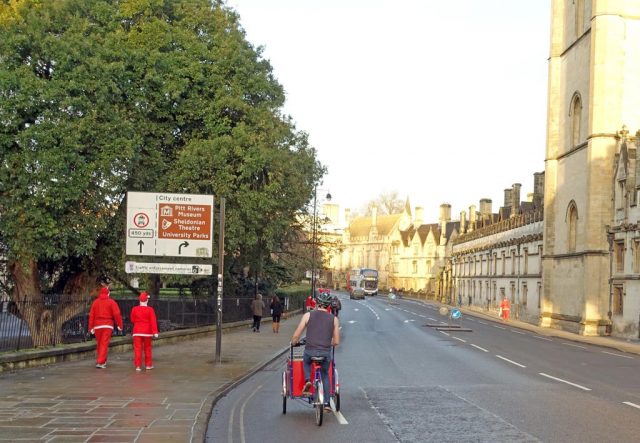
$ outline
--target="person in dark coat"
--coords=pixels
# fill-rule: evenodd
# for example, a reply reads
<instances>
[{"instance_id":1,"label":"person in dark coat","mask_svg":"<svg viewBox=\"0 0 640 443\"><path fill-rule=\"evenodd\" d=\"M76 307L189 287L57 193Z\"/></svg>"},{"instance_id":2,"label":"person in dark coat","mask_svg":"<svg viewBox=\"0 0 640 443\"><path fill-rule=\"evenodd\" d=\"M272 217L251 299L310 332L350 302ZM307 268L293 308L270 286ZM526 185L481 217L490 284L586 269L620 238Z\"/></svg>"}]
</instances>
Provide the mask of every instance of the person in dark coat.
<instances>
[{"instance_id":1,"label":"person in dark coat","mask_svg":"<svg viewBox=\"0 0 640 443\"><path fill-rule=\"evenodd\" d=\"M263 314L265 307L264 301L262 299L262 294L258 293L256 297L251 304L251 308L253 315L253 327L252 325L253 332L260 332L260 325Z\"/></svg>"},{"instance_id":2,"label":"person in dark coat","mask_svg":"<svg viewBox=\"0 0 640 443\"><path fill-rule=\"evenodd\" d=\"M272 329L274 333L279 333L280 322L281 316L283 312L283 306L278 296L274 294L272 298L270 306L272 318Z\"/></svg>"}]
</instances>

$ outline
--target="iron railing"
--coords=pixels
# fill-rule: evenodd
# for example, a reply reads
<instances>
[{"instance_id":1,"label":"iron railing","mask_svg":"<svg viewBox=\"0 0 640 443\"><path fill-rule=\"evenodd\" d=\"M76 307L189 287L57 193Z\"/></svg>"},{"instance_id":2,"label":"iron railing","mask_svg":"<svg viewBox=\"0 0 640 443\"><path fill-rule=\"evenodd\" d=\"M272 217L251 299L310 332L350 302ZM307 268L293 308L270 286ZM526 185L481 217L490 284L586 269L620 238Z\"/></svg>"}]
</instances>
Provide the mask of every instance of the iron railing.
<instances>
[{"instance_id":1,"label":"iron railing","mask_svg":"<svg viewBox=\"0 0 640 443\"><path fill-rule=\"evenodd\" d=\"M93 339L88 329L88 316L91 302L74 301L70 302L60 302L57 297L48 297L41 301L16 303L12 301L0 302L0 353L42 346L57 346L71 343L88 341ZM209 298L186 297L152 299L149 304L155 310L160 332L178 329L191 328L216 324L216 301ZM227 297L223 298L222 317L223 323L228 323L251 319L252 315L250 306L253 299L251 295L235 297ZM132 308L139 304L136 298L130 299L116 299L123 318L123 334L129 334L133 330L129 317ZM304 296L280 296L287 312L301 309L304 303ZM264 316L269 316L269 297L264 297L266 308ZM31 331L29 325L33 325L39 331Z\"/></svg>"}]
</instances>

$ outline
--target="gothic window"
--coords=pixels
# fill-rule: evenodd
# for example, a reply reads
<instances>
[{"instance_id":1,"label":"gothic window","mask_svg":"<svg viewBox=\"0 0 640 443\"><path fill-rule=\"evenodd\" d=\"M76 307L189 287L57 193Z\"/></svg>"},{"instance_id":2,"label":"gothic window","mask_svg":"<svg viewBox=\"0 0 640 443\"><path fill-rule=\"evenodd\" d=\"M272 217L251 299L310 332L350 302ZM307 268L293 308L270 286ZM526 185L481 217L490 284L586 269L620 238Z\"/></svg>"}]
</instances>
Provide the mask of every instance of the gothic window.
<instances>
[{"instance_id":1,"label":"gothic window","mask_svg":"<svg viewBox=\"0 0 640 443\"><path fill-rule=\"evenodd\" d=\"M613 305L612 309L614 315L622 315L624 306L624 293L623 286L619 286L615 285L614 288L613 301Z\"/></svg>"},{"instance_id":2,"label":"gothic window","mask_svg":"<svg viewBox=\"0 0 640 443\"><path fill-rule=\"evenodd\" d=\"M502 275L505 275L506 271L506 256L505 251L502 251L502 258L501 256L502 262Z\"/></svg>"},{"instance_id":3,"label":"gothic window","mask_svg":"<svg viewBox=\"0 0 640 443\"><path fill-rule=\"evenodd\" d=\"M582 113L582 104L581 100L580 95L576 92L573 97L571 103L570 111L571 133L571 147L577 146L580 142L581 121Z\"/></svg>"},{"instance_id":4,"label":"gothic window","mask_svg":"<svg viewBox=\"0 0 640 443\"><path fill-rule=\"evenodd\" d=\"M521 304L525 307L527 306L527 302L528 288L526 283L525 281L522 285Z\"/></svg>"},{"instance_id":5,"label":"gothic window","mask_svg":"<svg viewBox=\"0 0 640 443\"><path fill-rule=\"evenodd\" d=\"M585 11L584 4L584 0L574 0L575 6L575 37L578 38L582 35L583 31L584 23L584 17Z\"/></svg>"},{"instance_id":6,"label":"gothic window","mask_svg":"<svg viewBox=\"0 0 640 443\"><path fill-rule=\"evenodd\" d=\"M634 239L633 244L633 272L637 274L640 273L640 239Z\"/></svg>"},{"instance_id":7,"label":"gothic window","mask_svg":"<svg viewBox=\"0 0 640 443\"><path fill-rule=\"evenodd\" d=\"M624 272L624 241L616 241L614 244L615 269L618 272Z\"/></svg>"},{"instance_id":8,"label":"gothic window","mask_svg":"<svg viewBox=\"0 0 640 443\"><path fill-rule=\"evenodd\" d=\"M528 274L528 260L529 256L528 252L528 248L524 248L524 250L523 255L524 253L523 262L523 272L525 275Z\"/></svg>"},{"instance_id":9,"label":"gothic window","mask_svg":"<svg viewBox=\"0 0 640 443\"><path fill-rule=\"evenodd\" d=\"M576 203L572 201L569 206L567 221L568 223L568 252L576 252L577 228L577 224L578 216L577 209L575 204Z\"/></svg>"},{"instance_id":10,"label":"gothic window","mask_svg":"<svg viewBox=\"0 0 640 443\"><path fill-rule=\"evenodd\" d=\"M418 270L418 265L417 261L414 260L412 263L412 270L414 274L417 274Z\"/></svg>"},{"instance_id":11,"label":"gothic window","mask_svg":"<svg viewBox=\"0 0 640 443\"><path fill-rule=\"evenodd\" d=\"M516 267L516 252L517 251L513 250L511 252L511 275L515 275Z\"/></svg>"}]
</instances>

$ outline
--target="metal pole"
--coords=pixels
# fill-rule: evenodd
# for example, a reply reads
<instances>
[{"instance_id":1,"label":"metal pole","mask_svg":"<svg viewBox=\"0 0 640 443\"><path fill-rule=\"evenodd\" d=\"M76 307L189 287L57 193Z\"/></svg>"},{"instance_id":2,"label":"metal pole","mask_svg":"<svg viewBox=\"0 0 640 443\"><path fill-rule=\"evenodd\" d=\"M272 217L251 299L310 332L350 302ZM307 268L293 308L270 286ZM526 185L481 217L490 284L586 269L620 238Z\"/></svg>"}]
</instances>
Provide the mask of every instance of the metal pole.
<instances>
[{"instance_id":1,"label":"metal pole","mask_svg":"<svg viewBox=\"0 0 640 443\"><path fill-rule=\"evenodd\" d=\"M218 268L217 303L216 330L216 346L215 361L220 364L221 362L221 349L222 327L223 276L224 262L224 241L225 219L225 199L223 196L220 200L219 244L219 253Z\"/></svg>"},{"instance_id":2,"label":"metal pole","mask_svg":"<svg viewBox=\"0 0 640 443\"><path fill-rule=\"evenodd\" d=\"M518 258L518 265L517 286L517 300L516 315L516 319L519 319L520 315L521 304L520 301L520 286L521 264L521 244L517 244Z\"/></svg>"},{"instance_id":3,"label":"metal pole","mask_svg":"<svg viewBox=\"0 0 640 443\"><path fill-rule=\"evenodd\" d=\"M317 201L317 187L315 187L314 190L313 218L312 223L312 260L311 283L311 294L315 299L315 267L317 240L317 211L316 207Z\"/></svg>"}]
</instances>

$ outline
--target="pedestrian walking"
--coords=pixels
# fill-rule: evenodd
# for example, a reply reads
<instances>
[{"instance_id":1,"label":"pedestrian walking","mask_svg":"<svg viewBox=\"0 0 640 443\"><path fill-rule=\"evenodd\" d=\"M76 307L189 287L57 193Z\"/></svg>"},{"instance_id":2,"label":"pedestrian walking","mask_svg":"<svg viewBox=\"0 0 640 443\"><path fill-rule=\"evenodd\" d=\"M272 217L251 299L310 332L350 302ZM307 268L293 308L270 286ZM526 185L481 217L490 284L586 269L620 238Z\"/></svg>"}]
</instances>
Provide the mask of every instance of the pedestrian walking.
<instances>
[{"instance_id":1,"label":"pedestrian walking","mask_svg":"<svg viewBox=\"0 0 640 443\"><path fill-rule=\"evenodd\" d=\"M505 296L502 301L500 305L500 308L503 321L508 321L510 312L510 303L506 296Z\"/></svg>"},{"instance_id":2,"label":"pedestrian walking","mask_svg":"<svg viewBox=\"0 0 640 443\"><path fill-rule=\"evenodd\" d=\"M130 314L130 318L133 325L133 331L132 333L133 339L134 361L135 371L142 371L142 355L144 351L145 369L148 370L154 369L152 357L152 338L158 338L158 329L156 315L154 309L148 305L149 296L147 292L142 292L139 297L139 306L133 307Z\"/></svg>"},{"instance_id":3,"label":"pedestrian walking","mask_svg":"<svg viewBox=\"0 0 640 443\"><path fill-rule=\"evenodd\" d=\"M271 300L270 306L272 318L272 329L274 333L279 333L280 322L281 316L283 312L283 306L278 296L274 294Z\"/></svg>"},{"instance_id":4,"label":"pedestrian walking","mask_svg":"<svg viewBox=\"0 0 640 443\"><path fill-rule=\"evenodd\" d=\"M104 285L99 291L98 298L92 304L89 315L89 331L96 336L96 368L102 369L106 368L106 364L110 339L114 328L114 323L119 331L122 331L123 325L120 310L118 305L114 300L110 298L110 292L108 286Z\"/></svg>"},{"instance_id":5,"label":"pedestrian walking","mask_svg":"<svg viewBox=\"0 0 640 443\"><path fill-rule=\"evenodd\" d=\"M305 311L308 312L312 311L316 306L316 302L312 295L309 295L306 300L305 305Z\"/></svg>"},{"instance_id":6,"label":"pedestrian walking","mask_svg":"<svg viewBox=\"0 0 640 443\"><path fill-rule=\"evenodd\" d=\"M258 293L253 301L252 300L251 308L253 315L253 327L252 325L253 332L260 332L260 325L263 314L265 307L265 305L262 299L262 294Z\"/></svg>"}]
</instances>

